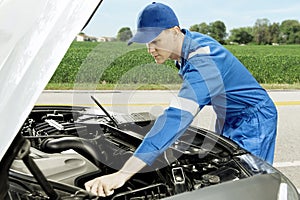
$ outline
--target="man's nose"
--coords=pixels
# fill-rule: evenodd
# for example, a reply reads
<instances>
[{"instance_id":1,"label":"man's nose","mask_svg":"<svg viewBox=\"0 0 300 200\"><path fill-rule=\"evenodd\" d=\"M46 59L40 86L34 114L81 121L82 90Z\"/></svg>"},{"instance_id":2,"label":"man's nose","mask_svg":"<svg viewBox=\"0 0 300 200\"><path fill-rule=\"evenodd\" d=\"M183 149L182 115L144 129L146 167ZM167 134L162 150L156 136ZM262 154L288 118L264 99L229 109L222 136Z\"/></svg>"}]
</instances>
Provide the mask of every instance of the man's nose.
<instances>
[{"instance_id":1,"label":"man's nose","mask_svg":"<svg viewBox=\"0 0 300 200\"><path fill-rule=\"evenodd\" d=\"M150 54L155 51L155 49L154 45L150 43L151 44L147 44L148 53L150 53Z\"/></svg>"}]
</instances>

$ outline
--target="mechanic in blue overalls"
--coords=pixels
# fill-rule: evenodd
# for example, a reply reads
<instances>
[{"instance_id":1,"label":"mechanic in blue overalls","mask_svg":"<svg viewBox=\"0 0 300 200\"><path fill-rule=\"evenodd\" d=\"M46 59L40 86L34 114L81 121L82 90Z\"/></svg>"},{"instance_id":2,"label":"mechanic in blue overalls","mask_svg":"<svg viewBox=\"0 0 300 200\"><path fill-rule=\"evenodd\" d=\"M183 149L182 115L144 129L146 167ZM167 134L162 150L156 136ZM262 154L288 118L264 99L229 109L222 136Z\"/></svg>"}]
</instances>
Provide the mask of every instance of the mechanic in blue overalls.
<instances>
[{"instance_id":1,"label":"mechanic in blue overalls","mask_svg":"<svg viewBox=\"0 0 300 200\"><path fill-rule=\"evenodd\" d=\"M147 44L148 51L159 65L169 59L175 60L179 69L179 73L183 80L182 88L179 92L178 97L171 101L170 105L156 121L154 125L133 155L118 172L93 179L85 184L86 189L100 196L107 196L112 194L115 189L122 186L128 179L147 165L151 165L157 157L161 154L180 137L191 123L198 112L206 105L211 105L217 114L216 131L221 134L231 139L247 150L270 163L273 162L277 123L277 112L274 104L266 92L237 58L212 38L197 32L192 32L180 28L178 20L172 9L166 5L154 2L143 9L138 16L137 32L130 40L128 44L135 42Z\"/></svg>"}]
</instances>

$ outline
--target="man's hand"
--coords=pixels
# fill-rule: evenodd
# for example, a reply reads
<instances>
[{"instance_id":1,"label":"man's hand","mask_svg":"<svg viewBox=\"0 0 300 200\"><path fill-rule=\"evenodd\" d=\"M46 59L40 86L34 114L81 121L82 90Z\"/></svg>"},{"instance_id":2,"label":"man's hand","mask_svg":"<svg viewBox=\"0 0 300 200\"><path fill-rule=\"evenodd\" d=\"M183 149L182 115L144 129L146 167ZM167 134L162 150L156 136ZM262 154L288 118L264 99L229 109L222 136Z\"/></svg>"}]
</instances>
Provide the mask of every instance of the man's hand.
<instances>
[{"instance_id":1,"label":"man's hand","mask_svg":"<svg viewBox=\"0 0 300 200\"><path fill-rule=\"evenodd\" d=\"M123 178L122 179L122 175L118 172L115 173L99 177L85 183L85 189L90 192L97 195L97 196L101 196L103 197L111 195L114 193L114 189L116 189L122 186L123 186L126 181L125 177Z\"/></svg>"},{"instance_id":2,"label":"man's hand","mask_svg":"<svg viewBox=\"0 0 300 200\"><path fill-rule=\"evenodd\" d=\"M124 185L124 183L145 166L146 166L146 163L134 156L132 156L124 165L121 170L112 174L107 175L99 177L85 183L85 189L89 192L93 193L98 196L102 196L103 197L111 195L114 193L114 189L116 189Z\"/></svg>"}]
</instances>

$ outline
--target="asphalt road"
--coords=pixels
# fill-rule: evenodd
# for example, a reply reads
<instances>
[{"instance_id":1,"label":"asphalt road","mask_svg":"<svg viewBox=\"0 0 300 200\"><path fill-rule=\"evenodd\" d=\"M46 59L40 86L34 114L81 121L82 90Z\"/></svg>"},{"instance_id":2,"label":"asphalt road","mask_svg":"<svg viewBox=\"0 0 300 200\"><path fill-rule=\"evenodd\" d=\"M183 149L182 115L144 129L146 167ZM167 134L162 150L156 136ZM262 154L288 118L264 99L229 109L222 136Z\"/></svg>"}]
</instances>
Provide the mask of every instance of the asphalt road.
<instances>
[{"instance_id":1,"label":"asphalt road","mask_svg":"<svg viewBox=\"0 0 300 200\"><path fill-rule=\"evenodd\" d=\"M97 98L100 102L108 111L127 113L145 111L150 112L155 115L159 115L168 105L171 98L177 95L177 91L142 91L138 90L132 91L50 91L48 90L43 92L36 103L38 105L46 105L50 104L63 105L73 105L96 106L90 97L92 95ZM287 91L267 91L275 103L276 104L279 116L278 123L278 130L275 153L274 166L282 172L295 184L299 192L300 186L300 120L300 90ZM205 107L194 120L193 124L209 129L213 130L214 128L215 115L210 107Z\"/></svg>"}]
</instances>

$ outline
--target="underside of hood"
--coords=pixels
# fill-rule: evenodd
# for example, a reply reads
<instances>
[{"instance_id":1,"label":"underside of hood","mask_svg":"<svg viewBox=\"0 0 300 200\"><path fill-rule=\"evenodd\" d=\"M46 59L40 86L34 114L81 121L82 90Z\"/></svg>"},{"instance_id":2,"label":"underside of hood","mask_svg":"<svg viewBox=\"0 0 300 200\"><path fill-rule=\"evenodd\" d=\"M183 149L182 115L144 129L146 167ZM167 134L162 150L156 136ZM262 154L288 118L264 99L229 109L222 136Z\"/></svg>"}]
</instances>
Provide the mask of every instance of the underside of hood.
<instances>
[{"instance_id":1,"label":"underside of hood","mask_svg":"<svg viewBox=\"0 0 300 200\"><path fill-rule=\"evenodd\" d=\"M31 0L22 1L16 0L2 0L0 4L0 83L1 87L0 92L1 99L0 108L1 121L0 126L0 159L2 159L34 105L36 101L55 71L60 62L76 35L79 33L102 0L47 0L49 1Z\"/></svg>"}]
</instances>

